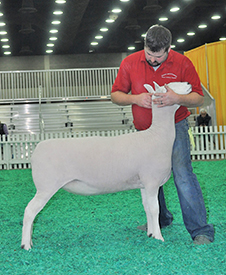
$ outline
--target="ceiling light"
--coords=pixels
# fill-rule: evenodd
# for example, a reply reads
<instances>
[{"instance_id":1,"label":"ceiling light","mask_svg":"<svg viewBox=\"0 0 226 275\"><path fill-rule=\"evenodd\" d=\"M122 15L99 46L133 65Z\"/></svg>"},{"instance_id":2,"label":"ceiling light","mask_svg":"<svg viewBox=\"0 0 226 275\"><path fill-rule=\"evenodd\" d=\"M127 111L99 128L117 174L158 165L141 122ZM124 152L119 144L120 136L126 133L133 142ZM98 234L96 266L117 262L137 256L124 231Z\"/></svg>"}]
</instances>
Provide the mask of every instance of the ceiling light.
<instances>
[{"instance_id":1,"label":"ceiling light","mask_svg":"<svg viewBox=\"0 0 226 275\"><path fill-rule=\"evenodd\" d=\"M108 30L108 28L101 28L100 31L103 32L107 32Z\"/></svg>"},{"instance_id":2,"label":"ceiling light","mask_svg":"<svg viewBox=\"0 0 226 275\"><path fill-rule=\"evenodd\" d=\"M33 0L23 0L22 3L22 7L17 11L23 14L30 14L35 13L38 11L36 10L38 9L34 8Z\"/></svg>"},{"instance_id":3,"label":"ceiling light","mask_svg":"<svg viewBox=\"0 0 226 275\"><path fill-rule=\"evenodd\" d=\"M61 11L54 11L53 14L56 15L60 15L64 13Z\"/></svg>"},{"instance_id":4,"label":"ceiling light","mask_svg":"<svg viewBox=\"0 0 226 275\"><path fill-rule=\"evenodd\" d=\"M195 35L195 32L188 32L187 34L188 36L192 36Z\"/></svg>"},{"instance_id":5,"label":"ceiling light","mask_svg":"<svg viewBox=\"0 0 226 275\"><path fill-rule=\"evenodd\" d=\"M55 29L53 29L48 32L53 33L57 33L59 31Z\"/></svg>"},{"instance_id":6,"label":"ceiling light","mask_svg":"<svg viewBox=\"0 0 226 275\"><path fill-rule=\"evenodd\" d=\"M47 47L54 47L54 44L53 43L49 43L48 42Z\"/></svg>"},{"instance_id":7,"label":"ceiling light","mask_svg":"<svg viewBox=\"0 0 226 275\"><path fill-rule=\"evenodd\" d=\"M176 40L178 41L177 42L181 43L185 41L185 39L181 38Z\"/></svg>"},{"instance_id":8,"label":"ceiling light","mask_svg":"<svg viewBox=\"0 0 226 275\"><path fill-rule=\"evenodd\" d=\"M218 40L222 41L226 40L226 37L222 37Z\"/></svg>"},{"instance_id":9,"label":"ceiling light","mask_svg":"<svg viewBox=\"0 0 226 275\"><path fill-rule=\"evenodd\" d=\"M136 48L134 46L130 46L129 45L128 50L134 50Z\"/></svg>"},{"instance_id":10,"label":"ceiling light","mask_svg":"<svg viewBox=\"0 0 226 275\"><path fill-rule=\"evenodd\" d=\"M58 4L63 4L67 2L64 0L56 0L55 2Z\"/></svg>"},{"instance_id":11,"label":"ceiling light","mask_svg":"<svg viewBox=\"0 0 226 275\"><path fill-rule=\"evenodd\" d=\"M32 26L31 23L27 22L29 23L22 23L21 30L19 30L20 33L25 34L30 34L36 31L33 29L32 30Z\"/></svg>"},{"instance_id":12,"label":"ceiling light","mask_svg":"<svg viewBox=\"0 0 226 275\"><path fill-rule=\"evenodd\" d=\"M143 9L144 11L149 12L154 12L161 9L162 8L159 4L158 2L160 1L156 0L147 0L147 4Z\"/></svg>"},{"instance_id":13,"label":"ceiling light","mask_svg":"<svg viewBox=\"0 0 226 275\"><path fill-rule=\"evenodd\" d=\"M160 16L159 21L167 21L169 19L166 17L161 17Z\"/></svg>"},{"instance_id":14,"label":"ceiling light","mask_svg":"<svg viewBox=\"0 0 226 275\"><path fill-rule=\"evenodd\" d=\"M3 14L4 13L0 12L0 16L3 16Z\"/></svg>"},{"instance_id":15,"label":"ceiling light","mask_svg":"<svg viewBox=\"0 0 226 275\"><path fill-rule=\"evenodd\" d=\"M7 23L1 22L0 21L0 26L5 26L6 24Z\"/></svg>"},{"instance_id":16,"label":"ceiling light","mask_svg":"<svg viewBox=\"0 0 226 275\"><path fill-rule=\"evenodd\" d=\"M171 45L171 48L175 48L176 46L175 45Z\"/></svg>"},{"instance_id":17,"label":"ceiling light","mask_svg":"<svg viewBox=\"0 0 226 275\"><path fill-rule=\"evenodd\" d=\"M90 44L94 46L98 45L98 42L91 42Z\"/></svg>"},{"instance_id":18,"label":"ceiling light","mask_svg":"<svg viewBox=\"0 0 226 275\"><path fill-rule=\"evenodd\" d=\"M0 35L4 35L8 33L5 31L0 31Z\"/></svg>"},{"instance_id":19,"label":"ceiling light","mask_svg":"<svg viewBox=\"0 0 226 275\"><path fill-rule=\"evenodd\" d=\"M10 55L12 53L9 51L4 52L5 55Z\"/></svg>"},{"instance_id":20,"label":"ceiling light","mask_svg":"<svg viewBox=\"0 0 226 275\"><path fill-rule=\"evenodd\" d=\"M102 35L99 35L95 36L95 39L102 39L104 37Z\"/></svg>"},{"instance_id":21,"label":"ceiling light","mask_svg":"<svg viewBox=\"0 0 226 275\"><path fill-rule=\"evenodd\" d=\"M1 39L1 42L8 42L10 40L8 38L5 38Z\"/></svg>"},{"instance_id":22,"label":"ceiling light","mask_svg":"<svg viewBox=\"0 0 226 275\"><path fill-rule=\"evenodd\" d=\"M4 45L1 47L6 49L11 47L8 45Z\"/></svg>"},{"instance_id":23,"label":"ceiling light","mask_svg":"<svg viewBox=\"0 0 226 275\"><path fill-rule=\"evenodd\" d=\"M52 50L46 50L46 53L52 53L54 51Z\"/></svg>"},{"instance_id":24,"label":"ceiling light","mask_svg":"<svg viewBox=\"0 0 226 275\"><path fill-rule=\"evenodd\" d=\"M129 2L131 0L119 0L122 2Z\"/></svg>"},{"instance_id":25,"label":"ceiling light","mask_svg":"<svg viewBox=\"0 0 226 275\"><path fill-rule=\"evenodd\" d=\"M115 13L119 13L123 11L122 10L118 8L116 8L111 11L111 12Z\"/></svg>"},{"instance_id":26,"label":"ceiling light","mask_svg":"<svg viewBox=\"0 0 226 275\"><path fill-rule=\"evenodd\" d=\"M170 12L176 12L181 9L178 7L174 7L170 9Z\"/></svg>"},{"instance_id":27,"label":"ceiling light","mask_svg":"<svg viewBox=\"0 0 226 275\"><path fill-rule=\"evenodd\" d=\"M132 30L137 30L141 28L141 26L140 26L135 18L128 18L127 22L128 20L126 27L125 25L125 29Z\"/></svg>"},{"instance_id":28,"label":"ceiling light","mask_svg":"<svg viewBox=\"0 0 226 275\"><path fill-rule=\"evenodd\" d=\"M109 19L111 18L105 20L106 23L112 23L116 21L113 19Z\"/></svg>"},{"instance_id":29,"label":"ceiling light","mask_svg":"<svg viewBox=\"0 0 226 275\"><path fill-rule=\"evenodd\" d=\"M207 27L207 25L206 24L202 24L197 27L202 29Z\"/></svg>"},{"instance_id":30,"label":"ceiling light","mask_svg":"<svg viewBox=\"0 0 226 275\"><path fill-rule=\"evenodd\" d=\"M55 25L57 25L61 23L61 21L57 20L50 22Z\"/></svg>"},{"instance_id":31,"label":"ceiling light","mask_svg":"<svg viewBox=\"0 0 226 275\"><path fill-rule=\"evenodd\" d=\"M213 15L211 18L211 19L216 20L220 19L222 17L219 15Z\"/></svg>"},{"instance_id":32,"label":"ceiling light","mask_svg":"<svg viewBox=\"0 0 226 275\"><path fill-rule=\"evenodd\" d=\"M57 40L57 37L50 37L49 40L53 41Z\"/></svg>"}]
</instances>

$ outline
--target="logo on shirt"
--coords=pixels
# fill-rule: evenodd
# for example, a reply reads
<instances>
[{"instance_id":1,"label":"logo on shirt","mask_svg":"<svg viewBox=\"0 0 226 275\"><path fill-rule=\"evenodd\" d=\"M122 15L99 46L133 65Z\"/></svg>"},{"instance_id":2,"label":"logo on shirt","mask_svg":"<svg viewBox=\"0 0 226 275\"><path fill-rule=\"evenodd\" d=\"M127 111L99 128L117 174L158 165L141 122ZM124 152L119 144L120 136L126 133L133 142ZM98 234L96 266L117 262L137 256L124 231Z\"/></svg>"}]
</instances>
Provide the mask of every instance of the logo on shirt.
<instances>
[{"instance_id":1,"label":"logo on shirt","mask_svg":"<svg viewBox=\"0 0 226 275\"><path fill-rule=\"evenodd\" d=\"M172 73L166 73L161 76L163 78L176 79L177 79L177 75L176 75Z\"/></svg>"}]
</instances>

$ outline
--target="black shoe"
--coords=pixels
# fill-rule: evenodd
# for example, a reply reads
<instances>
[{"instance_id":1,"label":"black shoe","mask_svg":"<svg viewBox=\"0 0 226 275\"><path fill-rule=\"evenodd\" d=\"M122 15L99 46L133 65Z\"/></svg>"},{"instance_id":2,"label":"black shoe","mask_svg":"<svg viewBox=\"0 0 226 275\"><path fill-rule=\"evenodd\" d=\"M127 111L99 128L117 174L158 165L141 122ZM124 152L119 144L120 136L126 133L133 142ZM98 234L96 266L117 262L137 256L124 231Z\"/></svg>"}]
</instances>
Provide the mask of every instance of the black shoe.
<instances>
[{"instance_id":1,"label":"black shoe","mask_svg":"<svg viewBox=\"0 0 226 275\"><path fill-rule=\"evenodd\" d=\"M169 220L168 221L163 223L164 222L160 222L160 227L161 229L167 227L171 225L173 221L173 218Z\"/></svg>"}]
</instances>

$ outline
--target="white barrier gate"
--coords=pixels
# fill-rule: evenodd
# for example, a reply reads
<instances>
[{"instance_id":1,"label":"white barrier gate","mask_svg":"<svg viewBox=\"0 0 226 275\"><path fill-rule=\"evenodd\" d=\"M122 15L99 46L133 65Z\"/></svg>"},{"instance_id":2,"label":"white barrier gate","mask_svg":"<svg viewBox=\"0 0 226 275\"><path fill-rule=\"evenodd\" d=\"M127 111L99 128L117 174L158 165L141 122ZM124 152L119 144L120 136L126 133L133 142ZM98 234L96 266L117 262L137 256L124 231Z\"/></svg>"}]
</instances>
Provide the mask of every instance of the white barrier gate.
<instances>
[{"instance_id":1,"label":"white barrier gate","mask_svg":"<svg viewBox=\"0 0 226 275\"><path fill-rule=\"evenodd\" d=\"M31 156L36 146L40 141L48 139L63 138L75 138L91 136L113 136L130 133L136 131L133 129L129 130L124 130L93 131L70 132L48 133L35 135L27 134L19 134L9 135L6 141L5 136L2 137L1 146L0 169L18 169L31 168ZM208 127L203 128L193 127L192 129L195 143L195 147L191 147L191 156L192 160L201 160L226 159L226 126L217 128L217 126L210 126L208 132Z\"/></svg>"}]
</instances>

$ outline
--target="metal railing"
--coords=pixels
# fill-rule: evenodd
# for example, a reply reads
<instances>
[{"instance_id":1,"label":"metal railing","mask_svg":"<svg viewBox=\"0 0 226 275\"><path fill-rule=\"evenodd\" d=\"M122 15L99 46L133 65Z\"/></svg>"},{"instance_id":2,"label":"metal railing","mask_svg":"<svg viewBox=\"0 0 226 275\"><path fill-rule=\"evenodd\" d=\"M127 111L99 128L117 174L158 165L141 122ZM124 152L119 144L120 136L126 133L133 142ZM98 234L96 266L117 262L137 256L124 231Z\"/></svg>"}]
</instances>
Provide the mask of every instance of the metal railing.
<instances>
[{"instance_id":1,"label":"metal railing","mask_svg":"<svg viewBox=\"0 0 226 275\"><path fill-rule=\"evenodd\" d=\"M29 103L9 105L1 106L0 111L0 120L7 125L10 134L28 133L32 133L36 134L46 132L55 132L64 131L62 132L85 130L101 130L127 128L133 128L133 121L131 109L131 106L119 106L111 103L110 99L100 100L88 100L69 102L55 102L42 104L34 103Z\"/></svg>"},{"instance_id":2,"label":"metal railing","mask_svg":"<svg viewBox=\"0 0 226 275\"><path fill-rule=\"evenodd\" d=\"M48 102L54 102L58 101L66 102L82 100L97 100L110 97L110 92L118 71L119 67L111 67L109 68L97 68L75 69L54 70L10 71L0 72L0 104L10 104L13 109L13 104L30 103L37 103L40 105L39 110L39 118L40 132L42 129L42 121L41 104ZM216 125L216 116L215 101L205 88L206 87L202 86L205 97L204 107L205 107L212 118L213 125ZM194 126L194 118L197 116L196 109L192 109L192 114L190 118L191 126ZM2 118L0 113L0 120L4 121L4 117Z\"/></svg>"},{"instance_id":3,"label":"metal railing","mask_svg":"<svg viewBox=\"0 0 226 275\"><path fill-rule=\"evenodd\" d=\"M7 102L7 101L14 102L21 101L21 99L39 99L41 90L41 95L42 99L60 98L65 100L76 97L91 96L102 96L110 94L111 88L117 74L118 68L92 68L90 69L74 69L56 70L22 71L18 71L0 72L0 100Z\"/></svg>"}]
</instances>

